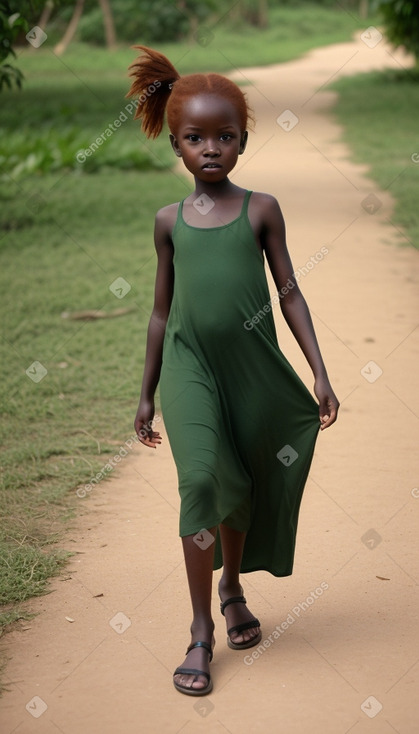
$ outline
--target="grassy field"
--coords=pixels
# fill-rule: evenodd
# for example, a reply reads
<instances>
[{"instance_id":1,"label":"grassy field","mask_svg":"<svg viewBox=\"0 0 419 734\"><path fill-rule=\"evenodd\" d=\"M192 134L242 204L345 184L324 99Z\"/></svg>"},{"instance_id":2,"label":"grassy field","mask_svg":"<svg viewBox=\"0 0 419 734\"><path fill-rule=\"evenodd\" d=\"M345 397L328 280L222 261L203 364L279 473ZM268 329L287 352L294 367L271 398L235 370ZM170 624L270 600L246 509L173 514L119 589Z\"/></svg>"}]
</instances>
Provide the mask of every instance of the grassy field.
<instances>
[{"instance_id":1,"label":"grassy field","mask_svg":"<svg viewBox=\"0 0 419 734\"><path fill-rule=\"evenodd\" d=\"M148 144L130 115L85 164L76 159L126 109L127 67L136 53L124 47L113 53L76 44L59 60L46 42L40 49L19 51L18 63L26 76L23 92L4 93L0 118L0 285L3 296L3 321L0 435L2 444L2 481L0 491L0 602L3 606L0 624L6 624L28 613L25 600L46 590L49 576L59 572L66 560L61 533L85 501L75 494L116 453L133 431L132 427L143 366L145 333L152 303L155 259L152 237L154 214L158 208L188 194L186 182L169 170L174 157L165 138ZM212 24L209 44L159 46L183 73L206 68L227 72L237 67L286 61L313 47L350 38L353 31L366 25L346 13L317 7L285 7L272 14L270 28L263 32L250 29L231 30L225 23ZM86 321L63 318L63 313L94 309L109 314L120 307L129 310L124 316ZM394 112L387 108L388 120Z\"/></svg>"},{"instance_id":2,"label":"grassy field","mask_svg":"<svg viewBox=\"0 0 419 734\"><path fill-rule=\"evenodd\" d=\"M341 79L332 87L340 94L334 111L344 130L344 138L351 148L356 161L369 164L373 178L381 189L389 190L395 200L393 223L404 230L405 236L400 239L402 243L419 247L419 220L417 203L419 187L419 142L417 133L419 113L419 70L398 72L392 71L369 73Z\"/></svg>"},{"instance_id":3,"label":"grassy field","mask_svg":"<svg viewBox=\"0 0 419 734\"><path fill-rule=\"evenodd\" d=\"M52 52L57 39L53 34L41 47L18 49L18 64L26 78L22 93L6 94L5 99L11 102L0 114L0 131L7 133L0 136L0 167L15 179L32 174L71 168L76 171L93 172L102 166L141 170L166 166L173 159L164 139L147 148L137 125L131 124L132 113L125 112L129 101L124 98L129 86L127 68L138 53L125 45L114 52L77 43L71 45L65 55L59 58ZM277 63L291 59L314 47L349 39L356 30L365 26L365 22L342 10L310 5L272 9L269 27L264 31L248 26L233 29L228 23L228 16L214 21L202 30L207 32L204 43L160 44L155 46L168 56L181 74L207 70L227 72L243 66ZM96 153L80 165L77 160L78 151L87 148L122 112L129 118Z\"/></svg>"},{"instance_id":4,"label":"grassy field","mask_svg":"<svg viewBox=\"0 0 419 734\"><path fill-rule=\"evenodd\" d=\"M80 484L88 481L133 432L132 428L143 363L145 332L151 306L155 264L152 236L154 210L185 194L185 185L169 173L119 171L90 176L66 176L58 182L50 173L40 180L28 179L21 184L20 195L7 203L9 230L1 241L0 287L3 295L3 319L1 405L2 483L0 493L0 567L6 572L1 574L0 603L7 605L0 620L7 621L22 613L16 603L44 590L47 577L62 566L63 554L52 546L62 532L62 521L72 517L80 500L74 492ZM119 318L80 321L61 317L63 313L95 308L110 314L117 308L133 309ZM116 295L108 288L119 277L128 283ZM36 212L27 206L34 194L43 200ZM43 367L48 373L37 383L31 377L41 376ZM25 372L36 360L43 366Z\"/></svg>"},{"instance_id":5,"label":"grassy field","mask_svg":"<svg viewBox=\"0 0 419 734\"><path fill-rule=\"evenodd\" d=\"M161 43L146 43L160 50L168 56L181 73L190 73L194 71L226 71L230 68L277 63L294 58L312 48L349 39L352 33L366 25L367 21L359 18L353 8L349 12L344 9L345 1L326 7L299 0L269 8L269 27L261 29L230 19L229 8L219 17L215 16L200 26L191 42ZM107 72L111 72L108 52L102 48L73 43L62 59L75 72L91 73L99 72L106 68ZM121 45L118 51L112 54L114 71L119 75L124 74L133 54L132 50ZM43 57L45 71L51 71L51 54L38 53L46 48L41 46L36 52L37 57ZM51 48L59 39L54 29L46 42ZM374 17L368 17L368 24L374 23ZM145 43L145 39L138 38L137 43Z\"/></svg>"}]
</instances>

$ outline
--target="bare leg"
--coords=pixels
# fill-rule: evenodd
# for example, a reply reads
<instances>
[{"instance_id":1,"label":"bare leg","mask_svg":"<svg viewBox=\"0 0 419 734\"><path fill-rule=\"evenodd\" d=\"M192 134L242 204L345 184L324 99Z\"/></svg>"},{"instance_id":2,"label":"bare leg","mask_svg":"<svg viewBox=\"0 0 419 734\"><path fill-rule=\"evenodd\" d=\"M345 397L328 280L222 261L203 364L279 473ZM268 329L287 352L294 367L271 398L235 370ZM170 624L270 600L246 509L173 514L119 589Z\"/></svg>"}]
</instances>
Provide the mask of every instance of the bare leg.
<instances>
[{"instance_id":1,"label":"bare leg","mask_svg":"<svg viewBox=\"0 0 419 734\"><path fill-rule=\"evenodd\" d=\"M222 602L231 597L240 596L242 592L239 578L239 574L243 551L246 533L237 531L225 525L221 524L219 527L223 558L223 573L219 583L219 594ZM228 605L225 610L227 629L242 623L253 620L255 616L247 609L246 604L239 603ZM232 633L231 638L233 642L240 644L248 641L255 637L259 634L260 628L255 627L244 631Z\"/></svg>"},{"instance_id":2,"label":"bare leg","mask_svg":"<svg viewBox=\"0 0 419 734\"><path fill-rule=\"evenodd\" d=\"M210 544L205 550L195 541L196 535L191 535L182 538L185 561L193 613L193 620L191 626L191 642L204 641L212 645L214 625L211 613L211 600L214 553L214 543ZM204 648L195 648L188 653L181 667L192 668L209 672L209 654ZM200 676L195 680L196 676L177 674L174 679L179 685L196 689L205 688L208 682L204 676ZM216 527L208 531L215 537Z\"/></svg>"}]
</instances>

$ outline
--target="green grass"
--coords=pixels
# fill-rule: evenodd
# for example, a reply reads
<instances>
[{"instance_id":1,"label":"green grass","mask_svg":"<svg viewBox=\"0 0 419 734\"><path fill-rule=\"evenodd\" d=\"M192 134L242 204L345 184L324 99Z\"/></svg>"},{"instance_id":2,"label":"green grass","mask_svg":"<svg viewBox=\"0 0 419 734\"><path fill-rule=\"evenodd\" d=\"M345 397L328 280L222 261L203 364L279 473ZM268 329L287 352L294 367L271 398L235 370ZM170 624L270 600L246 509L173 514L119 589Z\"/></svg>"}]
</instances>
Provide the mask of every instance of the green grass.
<instances>
[{"instance_id":1,"label":"green grass","mask_svg":"<svg viewBox=\"0 0 419 734\"><path fill-rule=\"evenodd\" d=\"M139 37L135 42L153 46L167 55L182 74L198 71L215 71L224 72L239 67L277 63L295 58L309 50L323 45L349 40L354 32L375 22L373 15L366 20L358 17L353 7L348 12L343 8L344 2L329 8L308 2L293 2L289 4L271 8L269 12L269 25L265 30L241 23L230 16L229 9L220 17L215 16L197 30L203 33L203 42L161 43L146 42L144 38ZM111 54L101 47L93 47L74 42L61 59L75 73L94 75L106 71L107 77L119 77L124 74L135 53L127 44L120 44L120 48ZM31 69L56 74L61 79L62 70L51 56L51 49L58 40L54 30L45 44L33 52L29 50ZM25 61L22 71L29 71L29 65ZM20 56L23 62L25 53Z\"/></svg>"},{"instance_id":2,"label":"green grass","mask_svg":"<svg viewBox=\"0 0 419 734\"><path fill-rule=\"evenodd\" d=\"M372 177L380 188L389 191L395 199L395 208L392 222L405 231L407 238L401 237L401 243L419 246L418 192L419 188L419 164L412 161L412 154L419 161L418 121L419 117L419 72L414 69L410 72L398 71L375 72L342 79L332 86L340 94L333 112L344 129L344 138L351 148L355 161L369 165Z\"/></svg>"},{"instance_id":3,"label":"green grass","mask_svg":"<svg viewBox=\"0 0 419 734\"><path fill-rule=\"evenodd\" d=\"M0 590L0 604L18 601L18 592L11 593L9 566L20 582L22 593L19 601L45 589L38 578L25 581L28 568L44 569L46 578L62 565L62 558L55 545L65 522L84 500L77 498L76 487L87 482L133 433L132 424L139 392L144 355L145 332L151 310L155 267L155 256L152 235L155 210L188 192L185 183L169 172L116 172L85 176L70 173L59 179L50 175L38 179L28 178L2 209L2 219L8 228L1 241L0 287L3 295L3 337L0 348L2 365L0 436L2 447L2 478L0 494L0 565L3 569ZM108 312L121 307L133 310L121 317L86 321L63 318L62 313L96 308ZM120 300L108 288L117 277L124 277L132 289ZM32 382L25 371L36 359L48 372L39 383ZM35 194L43 200L36 212L26 205ZM31 557L24 567L25 552Z\"/></svg>"},{"instance_id":4,"label":"green grass","mask_svg":"<svg viewBox=\"0 0 419 734\"><path fill-rule=\"evenodd\" d=\"M159 140L150 147L141 132L139 124L132 124L132 114L125 110L130 101L124 98L129 86L128 67L137 53L126 45L112 52L78 43L73 43L60 59L53 52L55 38L53 33L39 49L19 48L17 64L25 76L23 92L6 92L3 97L6 104L0 116L0 175L9 174L14 180L35 173L72 169L77 171L94 172L104 167L143 170L166 167L172 159L165 140ZM314 47L349 39L356 29L365 26L365 22L342 10L304 4L297 7L272 8L269 27L265 30L243 25L233 28L227 17L209 22L205 43L159 44L155 46L168 56L181 73L204 70L228 72L244 66L268 64L289 60ZM79 164L76 153L86 149L119 118L121 111L127 118L115 133L106 138L94 155Z\"/></svg>"},{"instance_id":5,"label":"green grass","mask_svg":"<svg viewBox=\"0 0 419 734\"><path fill-rule=\"evenodd\" d=\"M120 114L128 103L124 96L129 86L127 67L136 53L125 46L112 53L75 43L60 60L52 53L52 38L39 49L19 49L17 62L26 77L23 90L3 93L0 117L0 284L3 300L1 355L2 365L0 433L2 464L0 496L0 565L3 570L0 581L1 625L28 613L24 600L46 591L48 578L61 570L66 556L60 549L63 530L82 504L75 490L91 479L131 434L144 360L145 334L151 307L155 265L152 231L157 208L187 195L188 185L168 170L174 158L166 136L153 143L147 142L130 116L83 166L77 163L77 152L88 147ZM310 6L277 8L272 11L270 27L264 32L248 28L233 29L224 21L209 26L213 36L207 45L178 44L160 45L182 73L210 69L227 72L238 67L289 60L318 45L350 39L354 30L365 25L345 12ZM120 318L77 321L63 318L61 313L92 309L110 312L121 306L132 310ZM108 287L122 276L132 289L119 301ZM37 360L48 370L41 382L34 383L25 372Z\"/></svg>"},{"instance_id":6,"label":"green grass","mask_svg":"<svg viewBox=\"0 0 419 734\"><path fill-rule=\"evenodd\" d=\"M61 568L61 559L54 548L65 521L82 501L75 493L77 486L89 480L133 432L132 426L143 366L145 331L151 309L155 262L152 234L154 213L159 207L185 195L186 185L169 173L113 172L88 176L66 175L60 180L50 175L22 182L18 197L11 197L2 211L7 230L1 241L0 287L3 295L3 338L1 344L2 365L0 436L2 447L2 480L0 494L0 567L12 567L15 574L26 553L38 556L37 568L43 568L48 578L55 564ZM62 318L61 313L100 308L109 313L119 307L134 309L121 318L77 321ZM37 359L49 372L38 384L29 379L25 370ZM108 288L121 275L132 287L121 301ZM16 602L16 595L10 595L10 578L2 575L0 598L3 603ZM24 599L46 586L27 584L22 566L21 585ZM35 193L43 199L37 212L26 205ZM54 555L48 567L44 552Z\"/></svg>"}]
</instances>

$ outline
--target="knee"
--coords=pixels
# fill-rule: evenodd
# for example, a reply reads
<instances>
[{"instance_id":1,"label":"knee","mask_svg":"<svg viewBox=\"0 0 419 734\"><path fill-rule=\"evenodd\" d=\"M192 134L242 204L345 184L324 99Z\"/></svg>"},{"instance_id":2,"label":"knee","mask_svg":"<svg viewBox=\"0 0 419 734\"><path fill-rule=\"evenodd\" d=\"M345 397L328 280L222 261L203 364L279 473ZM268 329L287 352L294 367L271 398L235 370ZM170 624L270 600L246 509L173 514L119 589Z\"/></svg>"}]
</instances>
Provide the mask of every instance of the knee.
<instances>
[{"instance_id":1,"label":"knee","mask_svg":"<svg viewBox=\"0 0 419 734\"><path fill-rule=\"evenodd\" d=\"M214 502L218 481L215 475L208 470L200 469L195 469L188 472L183 483L185 494L196 499L197 504L201 505L210 502Z\"/></svg>"},{"instance_id":2,"label":"knee","mask_svg":"<svg viewBox=\"0 0 419 734\"><path fill-rule=\"evenodd\" d=\"M185 534L184 529L209 527L209 523L215 522L218 516L217 507L217 487L218 481L215 475L207 470L195 469L189 471L183 478L179 488L181 500L181 525L183 529L182 535Z\"/></svg>"}]
</instances>

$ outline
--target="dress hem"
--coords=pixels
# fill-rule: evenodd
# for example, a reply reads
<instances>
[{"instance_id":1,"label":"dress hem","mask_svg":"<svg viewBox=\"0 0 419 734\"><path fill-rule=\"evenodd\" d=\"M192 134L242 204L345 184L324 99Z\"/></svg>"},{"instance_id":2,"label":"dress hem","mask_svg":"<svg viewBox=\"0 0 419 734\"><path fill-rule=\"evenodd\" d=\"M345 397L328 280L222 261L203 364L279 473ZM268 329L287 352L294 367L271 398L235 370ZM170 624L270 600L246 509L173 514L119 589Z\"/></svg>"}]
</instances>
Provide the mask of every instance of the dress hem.
<instances>
[{"instance_id":1,"label":"dress hem","mask_svg":"<svg viewBox=\"0 0 419 734\"><path fill-rule=\"evenodd\" d=\"M258 565L254 567L240 568L240 574L251 573L259 571L264 571L278 578L287 577L292 575L293 569L282 572L277 572L266 566L262 565ZM217 570L223 567L223 564L216 564L213 570Z\"/></svg>"}]
</instances>

